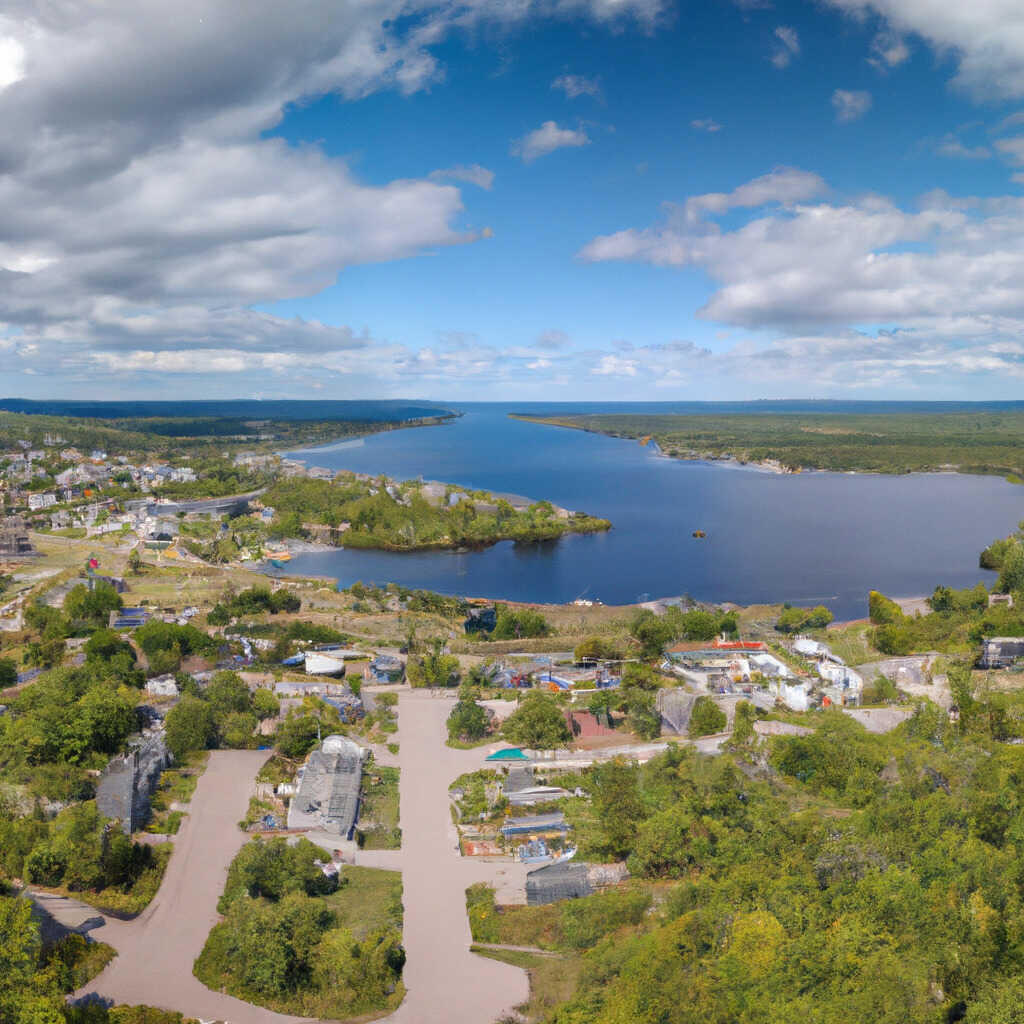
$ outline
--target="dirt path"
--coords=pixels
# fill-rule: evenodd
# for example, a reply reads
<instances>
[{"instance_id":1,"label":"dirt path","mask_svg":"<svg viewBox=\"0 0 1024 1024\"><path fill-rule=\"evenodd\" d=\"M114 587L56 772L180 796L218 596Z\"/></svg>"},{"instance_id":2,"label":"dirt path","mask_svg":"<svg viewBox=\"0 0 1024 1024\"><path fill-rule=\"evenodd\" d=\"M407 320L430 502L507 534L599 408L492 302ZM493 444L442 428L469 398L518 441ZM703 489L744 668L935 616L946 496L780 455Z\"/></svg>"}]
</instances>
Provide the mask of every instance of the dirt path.
<instances>
[{"instance_id":1,"label":"dirt path","mask_svg":"<svg viewBox=\"0 0 1024 1024\"><path fill-rule=\"evenodd\" d=\"M214 751L197 786L159 892L145 912L130 922L107 919L105 925L90 932L91 937L114 946L119 955L98 977L74 994L76 999L94 997L126 1004L147 1004L207 1020L219 1020L231 1024L286 1024L300 1019L280 1015L207 988L192 975L192 966L217 918L216 904L224 888L228 866L247 838L236 823L244 816L256 774L270 752L246 751Z\"/></svg>"}]
</instances>

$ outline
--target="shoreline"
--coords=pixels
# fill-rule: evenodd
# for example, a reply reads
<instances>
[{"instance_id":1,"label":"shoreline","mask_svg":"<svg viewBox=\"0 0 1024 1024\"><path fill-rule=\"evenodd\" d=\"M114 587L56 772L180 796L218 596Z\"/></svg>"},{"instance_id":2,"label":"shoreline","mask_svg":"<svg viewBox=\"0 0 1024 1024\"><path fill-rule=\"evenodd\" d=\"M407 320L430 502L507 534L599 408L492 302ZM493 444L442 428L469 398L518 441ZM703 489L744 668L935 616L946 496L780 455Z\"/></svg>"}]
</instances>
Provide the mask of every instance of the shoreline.
<instances>
[{"instance_id":1,"label":"shoreline","mask_svg":"<svg viewBox=\"0 0 1024 1024\"><path fill-rule=\"evenodd\" d=\"M574 430L599 436L637 443L645 451L656 456L674 461L749 470L787 476L815 473L858 476L961 475L965 476L998 477L1013 485L1024 484L1024 478L1019 477L1016 471L1007 468L988 471L963 467L957 464L942 464L934 468L920 469L897 469L832 468L810 464L789 468L776 459L744 459L733 453L717 455L713 453L683 454L664 450L652 434L647 443L641 444L642 438L626 434L602 430L586 425L509 412L509 418L537 425Z\"/></svg>"}]
</instances>

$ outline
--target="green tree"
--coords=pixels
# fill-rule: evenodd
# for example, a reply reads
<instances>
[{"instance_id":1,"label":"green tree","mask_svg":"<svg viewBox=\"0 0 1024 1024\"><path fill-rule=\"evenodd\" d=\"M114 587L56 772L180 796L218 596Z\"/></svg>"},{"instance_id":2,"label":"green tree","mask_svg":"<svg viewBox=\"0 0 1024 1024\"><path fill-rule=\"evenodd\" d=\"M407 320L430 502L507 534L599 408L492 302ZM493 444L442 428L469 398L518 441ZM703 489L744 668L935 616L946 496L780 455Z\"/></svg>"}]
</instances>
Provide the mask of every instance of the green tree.
<instances>
[{"instance_id":1,"label":"green tree","mask_svg":"<svg viewBox=\"0 0 1024 1024\"><path fill-rule=\"evenodd\" d=\"M314 714L292 709L278 728L275 740L275 748L284 756L292 759L303 758L317 745L319 735L322 735L320 721Z\"/></svg>"},{"instance_id":2,"label":"green tree","mask_svg":"<svg viewBox=\"0 0 1024 1024\"><path fill-rule=\"evenodd\" d=\"M3 965L0 975L0 1020L7 1024L64 1024L63 999L56 985L54 973L39 970L40 944L38 929L31 917L31 904L29 900L0 896L0 961Z\"/></svg>"},{"instance_id":3,"label":"green tree","mask_svg":"<svg viewBox=\"0 0 1024 1024\"><path fill-rule=\"evenodd\" d=\"M220 603L216 603L207 615L207 622L211 625L220 627L225 626L231 621L231 616L226 607Z\"/></svg>"},{"instance_id":4,"label":"green tree","mask_svg":"<svg viewBox=\"0 0 1024 1024\"><path fill-rule=\"evenodd\" d=\"M280 701L272 690L265 688L259 688L253 693L252 704L253 711L261 721L278 716L280 712Z\"/></svg>"},{"instance_id":5,"label":"green tree","mask_svg":"<svg viewBox=\"0 0 1024 1024\"><path fill-rule=\"evenodd\" d=\"M0 689L11 687L17 683L18 673L16 662L7 656L0 659Z\"/></svg>"},{"instance_id":6,"label":"green tree","mask_svg":"<svg viewBox=\"0 0 1024 1024\"><path fill-rule=\"evenodd\" d=\"M727 722L727 716L710 697L702 696L697 699L692 710L688 727L688 734L692 738L720 733L724 730Z\"/></svg>"},{"instance_id":7,"label":"green tree","mask_svg":"<svg viewBox=\"0 0 1024 1024\"><path fill-rule=\"evenodd\" d=\"M540 613L524 608L512 609L504 605L496 605L496 625L491 634L492 639L522 639L548 636L551 631L549 623Z\"/></svg>"},{"instance_id":8,"label":"green tree","mask_svg":"<svg viewBox=\"0 0 1024 1024\"><path fill-rule=\"evenodd\" d=\"M216 727L212 708L205 700L186 695L179 702L166 716L165 724L167 745L174 757L180 761L193 751L203 750L213 746L216 740Z\"/></svg>"},{"instance_id":9,"label":"green tree","mask_svg":"<svg viewBox=\"0 0 1024 1024\"><path fill-rule=\"evenodd\" d=\"M575 649L574 658L577 663L613 660L619 658L619 653L614 643L600 636L591 636L580 642Z\"/></svg>"},{"instance_id":10,"label":"green tree","mask_svg":"<svg viewBox=\"0 0 1024 1024\"><path fill-rule=\"evenodd\" d=\"M877 591L872 590L869 594L869 614L871 622L877 625L884 625L898 622L904 618L902 610L894 601Z\"/></svg>"},{"instance_id":11,"label":"green tree","mask_svg":"<svg viewBox=\"0 0 1024 1024\"><path fill-rule=\"evenodd\" d=\"M624 860L633 849L636 838L637 828L646 815L638 784L638 776L634 767L618 759L595 766L590 773L590 788L594 813L599 823L599 836L595 844L600 854L613 860Z\"/></svg>"},{"instance_id":12,"label":"green tree","mask_svg":"<svg viewBox=\"0 0 1024 1024\"><path fill-rule=\"evenodd\" d=\"M663 651L665 646L674 638L674 631L671 622L665 617L660 617L648 609L643 609L635 615L630 625L630 633L640 646L642 656L646 658L658 657Z\"/></svg>"},{"instance_id":13,"label":"green tree","mask_svg":"<svg viewBox=\"0 0 1024 1024\"><path fill-rule=\"evenodd\" d=\"M518 708L503 723L502 736L510 743L531 749L553 749L564 745L572 738L562 710L553 697L540 691L530 691L524 697Z\"/></svg>"},{"instance_id":14,"label":"green tree","mask_svg":"<svg viewBox=\"0 0 1024 1024\"><path fill-rule=\"evenodd\" d=\"M407 665L407 675L410 685L414 687L448 687L457 683L459 674L459 662L457 657L444 654L441 642L435 639L429 652L417 657L409 657Z\"/></svg>"},{"instance_id":15,"label":"green tree","mask_svg":"<svg viewBox=\"0 0 1024 1024\"><path fill-rule=\"evenodd\" d=\"M459 740L471 742L481 739L487 734L490 723L489 718L484 707L472 699L463 698L456 703L447 719L447 732L450 740Z\"/></svg>"}]
</instances>

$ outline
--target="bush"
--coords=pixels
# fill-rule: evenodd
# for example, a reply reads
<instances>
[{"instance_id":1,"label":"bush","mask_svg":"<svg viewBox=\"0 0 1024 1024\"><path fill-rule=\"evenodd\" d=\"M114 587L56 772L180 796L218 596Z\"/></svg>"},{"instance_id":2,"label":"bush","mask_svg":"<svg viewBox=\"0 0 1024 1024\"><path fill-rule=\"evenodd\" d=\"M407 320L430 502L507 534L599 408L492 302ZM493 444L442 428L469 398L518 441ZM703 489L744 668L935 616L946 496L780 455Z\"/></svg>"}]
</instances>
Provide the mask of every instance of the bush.
<instances>
[{"instance_id":1,"label":"bush","mask_svg":"<svg viewBox=\"0 0 1024 1024\"><path fill-rule=\"evenodd\" d=\"M518 639L544 637L550 635L551 629L547 621L540 613L527 609L511 609L503 605L497 605L497 619L495 627L491 634L492 639Z\"/></svg>"},{"instance_id":2,"label":"bush","mask_svg":"<svg viewBox=\"0 0 1024 1024\"><path fill-rule=\"evenodd\" d=\"M877 625L884 625L898 622L904 618L901 608L892 600L879 592L872 590L869 594L869 614L871 622Z\"/></svg>"},{"instance_id":3,"label":"bush","mask_svg":"<svg viewBox=\"0 0 1024 1024\"><path fill-rule=\"evenodd\" d=\"M562 929L567 945L577 949L586 949L594 946L603 938L622 927L640 924L651 905L651 896L649 892L640 890L626 890L598 894L566 902L561 913Z\"/></svg>"},{"instance_id":4,"label":"bush","mask_svg":"<svg viewBox=\"0 0 1024 1024\"><path fill-rule=\"evenodd\" d=\"M720 733L724 730L727 723L727 714L709 697L703 696L698 698L693 707L688 728L688 735L692 738Z\"/></svg>"}]
</instances>

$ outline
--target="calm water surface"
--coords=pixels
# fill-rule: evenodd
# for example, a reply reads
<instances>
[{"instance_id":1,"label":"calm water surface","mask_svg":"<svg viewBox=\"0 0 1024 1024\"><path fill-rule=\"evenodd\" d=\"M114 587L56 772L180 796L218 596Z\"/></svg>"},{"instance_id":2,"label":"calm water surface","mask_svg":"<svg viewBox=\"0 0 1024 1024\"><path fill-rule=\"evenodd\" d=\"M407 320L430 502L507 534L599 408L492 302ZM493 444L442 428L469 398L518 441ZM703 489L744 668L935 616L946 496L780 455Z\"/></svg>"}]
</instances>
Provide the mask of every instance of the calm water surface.
<instances>
[{"instance_id":1,"label":"calm water surface","mask_svg":"<svg viewBox=\"0 0 1024 1024\"><path fill-rule=\"evenodd\" d=\"M643 449L638 443L509 419L509 410L545 411L553 406L467 405L465 415L449 425L397 431L299 453L309 464L405 478L418 477L537 498L612 520L613 529L604 535L567 537L550 544L516 545L508 541L481 552L396 553L340 550L295 556L288 567L291 574L335 576L343 587L355 581L390 582L447 593L540 602L567 602L584 595L613 605L685 593L707 601L826 603L840 619L866 615L866 594L873 587L896 597L929 594L938 582L961 588L994 577L977 566L978 552L994 538L1007 535L1024 516L1024 489L998 478L945 474L917 474L899 477L826 473L779 475L743 468L670 460ZM692 539L694 529L707 530L707 540Z\"/></svg>"}]
</instances>

